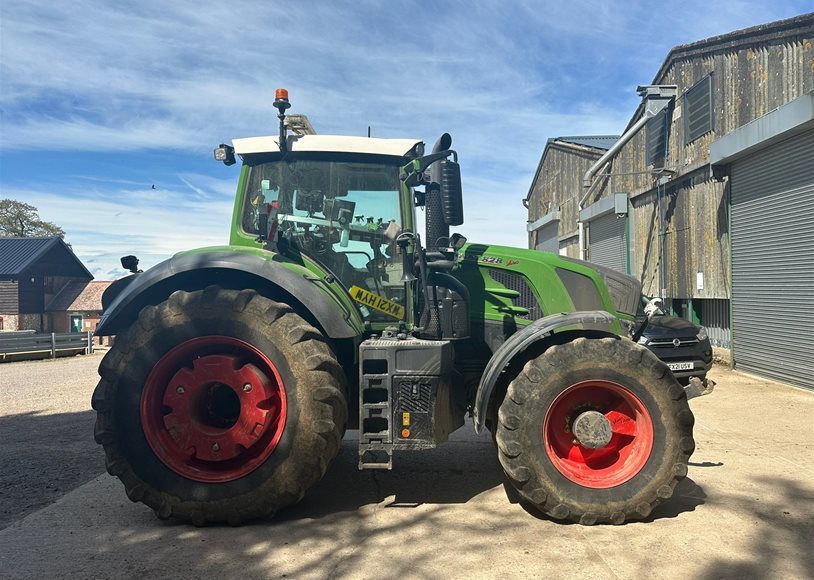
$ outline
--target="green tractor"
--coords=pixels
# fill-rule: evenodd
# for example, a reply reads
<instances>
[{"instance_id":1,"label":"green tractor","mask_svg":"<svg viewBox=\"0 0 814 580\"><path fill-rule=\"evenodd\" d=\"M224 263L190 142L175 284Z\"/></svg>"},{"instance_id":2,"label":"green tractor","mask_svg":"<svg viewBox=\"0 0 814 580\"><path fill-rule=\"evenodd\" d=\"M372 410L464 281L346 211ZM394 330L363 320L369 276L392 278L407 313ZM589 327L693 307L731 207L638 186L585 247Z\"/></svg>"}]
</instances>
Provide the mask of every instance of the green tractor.
<instances>
[{"instance_id":1,"label":"green tractor","mask_svg":"<svg viewBox=\"0 0 814 580\"><path fill-rule=\"evenodd\" d=\"M215 149L215 158L229 165L242 158L229 245L185 251L142 273L133 255L122 259L133 274L114 283L104 295L104 312L97 335L116 335L115 344L102 361L92 405L97 412L95 438L105 449L107 471L121 479L131 500L144 502L161 518L176 518L200 525L267 517L298 500L322 478L338 451L346 428L359 429L358 468L392 469L394 451L435 448L470 417L476 431L491 430L507 480L525 504L552 517L588 525L646 518L655 506L672 495L694 449L693 418L685 392L662 362L635 341L646 321L637 316L641 291L639 281L614 271L543 252L468 242L449 228L463 222L460 169L446 133L428 155L417 140L290 134L285 121L289 95L281 88L274 99L281 125L279 136L239 139ZM415 229L416 207L425 207L426 231L423 241Z\"/></svg>"}]
</instances>

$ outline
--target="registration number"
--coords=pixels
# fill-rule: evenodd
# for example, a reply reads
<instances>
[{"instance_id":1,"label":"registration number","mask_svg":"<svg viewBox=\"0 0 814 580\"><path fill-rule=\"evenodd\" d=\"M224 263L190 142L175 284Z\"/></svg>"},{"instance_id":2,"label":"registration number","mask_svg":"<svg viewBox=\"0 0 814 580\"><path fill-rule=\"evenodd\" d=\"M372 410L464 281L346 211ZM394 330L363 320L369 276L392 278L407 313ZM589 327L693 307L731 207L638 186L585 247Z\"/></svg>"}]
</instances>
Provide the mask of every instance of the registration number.
<instances>
[{"instance_id":1,"label":"registration number","mask_svg":"<svg viewBox=\"0 0 814 580\"><path fill-rule=\"evenodd\" d=\"M691 370L695 367L693 362L676 362L674 363L668 363L668 366L672 372L673 371Z\"/></svg>"}]
</instances>

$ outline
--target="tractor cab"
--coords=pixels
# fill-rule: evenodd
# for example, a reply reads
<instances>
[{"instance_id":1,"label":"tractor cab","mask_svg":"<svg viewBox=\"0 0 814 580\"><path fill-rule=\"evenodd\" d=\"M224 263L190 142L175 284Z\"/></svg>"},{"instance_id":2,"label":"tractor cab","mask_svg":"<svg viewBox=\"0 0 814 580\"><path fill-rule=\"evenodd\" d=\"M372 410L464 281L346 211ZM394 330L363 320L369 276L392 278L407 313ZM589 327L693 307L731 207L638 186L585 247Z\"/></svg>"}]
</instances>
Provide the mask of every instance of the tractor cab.
<instances>
[{"instance_id":1,"label":"tractor cab","mask_svg":"<svg viewBox=\"0 0 814 580\"><path fill-rule=\"evenodd\" d=\"M424 143L418 140L288 134L285 111L289 106L286 92L280 89L274 104L280 110L280 138L266 137L235 139L232 147L223 144L215 150L215 157L230 166L239 154L243 163L230 244L260 246L294 260L315 262L331 282L338 282L353 299L364 321L376 323L415 325L420 317L415 311L426 303L423 289L432 270L452 270L456 251L466 242L462 236L449 237L449 225L463 223L460 171L450 148L451 138L445 134L430 155L424 156ZM424 252L414 226L416 205L426 205L428 246ZM415 286L417 272L424 283ZM416 191L417 186L426 186L424 191Z\"/></svg>"}]
</instances>

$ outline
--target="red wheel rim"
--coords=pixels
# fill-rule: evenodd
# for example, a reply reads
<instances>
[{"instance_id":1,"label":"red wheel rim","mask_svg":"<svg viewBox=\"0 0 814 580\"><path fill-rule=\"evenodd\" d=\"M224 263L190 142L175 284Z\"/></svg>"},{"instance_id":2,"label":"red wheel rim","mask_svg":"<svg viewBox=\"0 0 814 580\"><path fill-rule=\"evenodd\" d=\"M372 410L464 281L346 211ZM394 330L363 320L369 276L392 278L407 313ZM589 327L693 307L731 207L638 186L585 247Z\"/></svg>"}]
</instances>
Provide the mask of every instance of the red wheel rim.
<instances>
[{"instance_id":1,"label":"red wheel rim","mask_svg":"<svg viewBox=\"0 0 814 580\"><path fill-rule=\"evenodd\" d=\"M158 458L172 471L191 480L210 483L231 481L247 475L257 468L273 453L279 442L286 421L286 398L283 383L275 366L263 353L250 344L238 339L222 336L206 336L186 341L167 352L154 367L147 379L141 396L140 415L147 441Z\"/></svg>"},{"instance_id":2,"label":"red wheel rim","mask_svg":"<svg viewBox=\"0 0 814 580\"><path fill-rule=\"evenodd\" d=\"M591 380L574 384L559 395L550 406L544 419L543 434L546 451L550 460L560 473L571 481L588 488L608 488L620 485L632 479L646 464L653 446L653 426L651 418L644 405L630 390L616 383L603 380ZM606 446L594 449L581 445L572 431L573 423L578 415L586 411L598 411L609 421L612 435Z\"/></svg>"}]
</instances>

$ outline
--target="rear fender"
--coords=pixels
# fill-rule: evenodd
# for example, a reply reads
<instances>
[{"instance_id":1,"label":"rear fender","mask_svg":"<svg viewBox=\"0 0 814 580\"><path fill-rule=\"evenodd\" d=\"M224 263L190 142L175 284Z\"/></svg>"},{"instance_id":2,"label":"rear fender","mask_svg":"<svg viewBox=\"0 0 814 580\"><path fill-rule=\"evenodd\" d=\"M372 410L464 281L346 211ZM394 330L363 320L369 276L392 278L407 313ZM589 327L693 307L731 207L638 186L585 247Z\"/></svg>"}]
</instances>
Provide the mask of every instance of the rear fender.
<instances>
[{"instance_id":1,"label":"rear fender","mask_svg":"<svg viewBox=\"0 0 814 580\"><path fill-rule=\"evenodd\" d=\"M483 373L476 395L474 409L474 421L475 431L479 433L485 422L491 397L496 386L513 361L521 359L527 350L534 345L550 338L559 330L564 330L568 327L573 327L583 334L589 333L593 336L601 335L613 337L620 336L612 330L618 323L618 319L606 311L583 311L564 314L554 314L537 320L510 336L493 354Z\"/></svg>"},{"instance_id":2,"label":"rear fender","mask_svg":"<svg viewBox=\"0 0 814 580\"><path fill-rule=\"evenodd\" d=\"M333 296L327 285L320 286L321 280L302 267L301 272L255 255L236 252L207 252L205 253L179 255L165 261L142 273L129 277L105 297L107 304L96 331L97 335L113 335L130 326L144 307L162 302L177 290L194 291L214 284L229 289L253 289L272 298L287 302L306 318L321 328L328 337L335 339L351 338L359 335L361 323Z\"/></svg>"}]
</instances>

